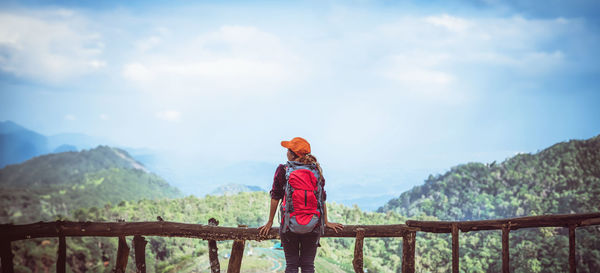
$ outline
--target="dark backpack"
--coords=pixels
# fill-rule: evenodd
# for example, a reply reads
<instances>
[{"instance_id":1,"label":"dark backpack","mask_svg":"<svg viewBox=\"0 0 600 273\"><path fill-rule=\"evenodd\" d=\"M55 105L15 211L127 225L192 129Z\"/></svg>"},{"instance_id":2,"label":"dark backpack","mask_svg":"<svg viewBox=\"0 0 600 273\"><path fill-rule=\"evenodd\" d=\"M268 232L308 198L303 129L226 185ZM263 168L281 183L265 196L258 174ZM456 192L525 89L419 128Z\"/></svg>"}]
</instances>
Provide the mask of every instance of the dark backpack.
<instances>
[{"instance_id":1,"label":"dark backpack","mask_svg":"<svg viewBox=\"0 0 600 273\"><path fill-rule=\"evenodd\" d=\"M320 224L320 232L323 233L324 229L322 196L323 195L322 180L315 164L303 164L293 161L288 161L285 166L286 172L286 178L285 193L281 207L282 222L281 225L283 234L288 231L299 234L304 234L313 231L316 226Z\"/></svg>"}]
</instances>

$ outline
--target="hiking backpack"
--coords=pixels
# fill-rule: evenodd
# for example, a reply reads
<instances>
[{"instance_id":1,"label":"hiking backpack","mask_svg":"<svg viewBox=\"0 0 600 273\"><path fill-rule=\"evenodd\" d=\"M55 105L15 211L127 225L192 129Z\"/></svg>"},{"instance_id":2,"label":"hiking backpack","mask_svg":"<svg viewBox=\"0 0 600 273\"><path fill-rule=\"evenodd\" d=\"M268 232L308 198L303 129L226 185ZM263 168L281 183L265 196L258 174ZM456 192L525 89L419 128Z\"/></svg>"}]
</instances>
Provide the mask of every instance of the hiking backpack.
<instances>
[{"instance_id":1,"label":"hiking backpack","mask_svg":"<svg viewBox=\"0 0 600 273\"><path fill-rule=\"evenodd\" d=\"M299 234L303 234L311 232L320 222L320 231L322 235L324 231L323 210L323 193L322 180L315 164L303 164L293 161L288 161L285 166L286 174L285 194L281 206L282 221L281 225L283 234L288 231Z\"/></svg>"}]
</instances>

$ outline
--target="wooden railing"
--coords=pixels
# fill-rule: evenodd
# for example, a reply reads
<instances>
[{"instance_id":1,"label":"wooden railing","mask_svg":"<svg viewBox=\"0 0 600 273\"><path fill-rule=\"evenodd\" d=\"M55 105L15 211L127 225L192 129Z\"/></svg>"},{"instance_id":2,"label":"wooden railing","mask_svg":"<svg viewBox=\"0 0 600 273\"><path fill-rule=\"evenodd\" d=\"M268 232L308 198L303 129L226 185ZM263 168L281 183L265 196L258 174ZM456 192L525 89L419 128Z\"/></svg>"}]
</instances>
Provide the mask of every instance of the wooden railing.
<instances>
[{"instance_id":1,"label":"wooden railing","mask_svg":"<svg viewBox=\"0 0 600 273\"><path fill-rule=\"evenodd\" d=\"M145 272L145 247L147 242L143 236L184 237L202 239L208 241L211 272L220 272L216 241L227 240L234 240L227 272L239 272L246 240L265 240L278 238L278 228L271 228L267 236L259 236L257 228L239 227L218 227L218 221L211 219L208 225L179 223L162 221L152 222L72 222L66 221L44 222L22 225L0 224L0 254L3 273L13 273L13 256L11 246L11 241L45 237L59 237L58 257L56 267L58 273L63 273L66 269L66 246L65 237L86 236L119 237L115 272L125 272L130 250L125 240L125 236L134 236L133 243L136 272ZM502 272L509 273L509 231L524 228L551 227L569 227L569 264L570 272L576 272L575 245L575 228L585 226L600 225L600 213L589 213L587 214L550 215L480 221L421 221L407 220L406 224L388 225L347 225L338 233L328 229L323 237L355 237L355 244L353 264L355 272L363 272L363 241L365 237L403 237L402 262L402 272L411 273L415 272L415 248L416 232L452 233L452 273L459 273L459 232L467 232L485 230L502 230Z\"/></svg>"}]
</instances>

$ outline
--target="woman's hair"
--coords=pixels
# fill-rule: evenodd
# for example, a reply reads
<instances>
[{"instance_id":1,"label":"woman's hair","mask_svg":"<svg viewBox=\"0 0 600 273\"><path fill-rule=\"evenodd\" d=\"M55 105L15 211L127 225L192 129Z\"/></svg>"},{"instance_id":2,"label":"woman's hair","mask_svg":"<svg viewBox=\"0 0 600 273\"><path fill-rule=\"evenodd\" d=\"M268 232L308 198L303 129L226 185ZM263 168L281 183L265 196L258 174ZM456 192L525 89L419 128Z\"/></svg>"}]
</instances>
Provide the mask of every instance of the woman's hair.
<instances>
[{"instance_id":1,"label":"woman's hair","mask_svg":"<svg viewBox=\"0 0 600 273\"><path fill-rule=\"evenodd\" d=\"M316 165L319 175L319 181L321 181L325 178L323 178L322 170L319 163L318 164L317 158L313 155L309 153L302 156L297 155L299 154L293 153L297 156L294 160L303 164L312 164Z\"/></svg>"}]
</instances>

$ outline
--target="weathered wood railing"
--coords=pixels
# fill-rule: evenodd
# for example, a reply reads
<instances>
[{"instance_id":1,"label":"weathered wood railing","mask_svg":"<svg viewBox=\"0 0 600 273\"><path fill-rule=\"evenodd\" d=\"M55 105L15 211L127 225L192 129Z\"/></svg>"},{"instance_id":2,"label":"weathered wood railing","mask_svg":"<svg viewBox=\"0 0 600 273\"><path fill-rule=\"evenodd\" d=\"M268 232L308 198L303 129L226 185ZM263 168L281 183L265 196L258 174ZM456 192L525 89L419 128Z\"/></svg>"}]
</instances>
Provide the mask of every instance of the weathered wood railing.
<instances>
[{"instance_id":1,"label":"weathered wood railing","mask_svg":"<svg viewBox=\"0 0 600 273\"><path fill-rule=\"evenodd\" d=\"M0 254L3 273L13 273L13 256L11 246L11 241L45 237L59 237L58 257L56 267L58 273L65 273L66 251L65 237L74 236L89 236L118 237L119 241L115 268L115 272L125 272L129 251L124 236L134 236L133 243L136 272L145 272L145 247L147 242L143 236L187 237L208 240L210 265L212 272L220 272L216 241L225 240L234 240L227 273L239 272L246 240L265 240L278 238L278 228L272 228L267 236L259 236L257 228L239 227L218 227L218 221L211 219L208 225L179 223L162 221L154 222L72 222L66 221L44 222L22 225L0 224ZM576 272L575 245L575 228L585 226L600 225L600 213L590 213L586 214L550 215L505 219L476 221L421 221L407 220L406 224L388 225L347 225L338 233L328 229L323 237L356 237L353 264L355 272L363 272L363 241L365 237L403 237L402 272L411 273L415 272L415 248L416 232L452 233L452 273L459 273L459 231L466 232L484 230L502 230L502 272L509 272L509 231L517 229L543 227L569 227L569 264L570 272Z\"/></svg>"}]
</instances>

